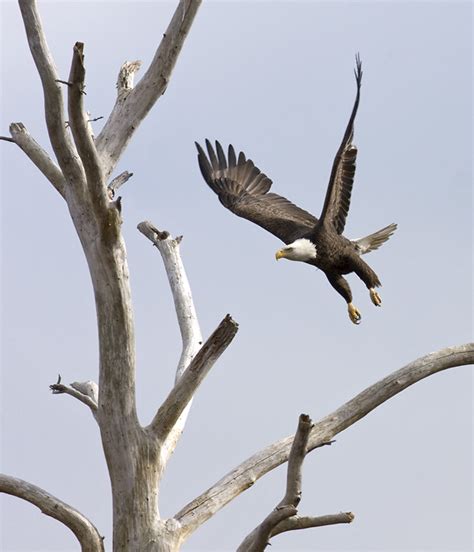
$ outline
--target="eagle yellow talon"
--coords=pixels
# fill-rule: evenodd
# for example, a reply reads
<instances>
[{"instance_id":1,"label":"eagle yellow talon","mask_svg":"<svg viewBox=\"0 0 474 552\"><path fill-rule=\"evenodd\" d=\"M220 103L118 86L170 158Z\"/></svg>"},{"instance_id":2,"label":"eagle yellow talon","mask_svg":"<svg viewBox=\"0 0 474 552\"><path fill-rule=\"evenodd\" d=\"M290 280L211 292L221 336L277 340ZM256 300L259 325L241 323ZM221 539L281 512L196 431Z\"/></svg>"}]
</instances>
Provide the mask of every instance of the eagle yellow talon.
<instances>
[{"instance_id":1,"label":"eagle yellow talon","mask_svg":"<svg viewBox=\"0 0 474 552\"><path fill-rule=\"evenodd\" d=\"M362 317L358 309L351 303L349 303L348 306L348 310L349 316L352 322L357 325L360 323Z\"/></svg>"},{"instance_id":2,"label":"eagle yellow talon","mask_svg":"<svg viewBox=\"0 0 474 552\"><path fill-rule=\"evenodd\" d=\"M372 288L370 290L370 296L372 303L376 306L381 306L382 301L379 295L375 290L376 289Z\"/></svg>"}]
</instances>

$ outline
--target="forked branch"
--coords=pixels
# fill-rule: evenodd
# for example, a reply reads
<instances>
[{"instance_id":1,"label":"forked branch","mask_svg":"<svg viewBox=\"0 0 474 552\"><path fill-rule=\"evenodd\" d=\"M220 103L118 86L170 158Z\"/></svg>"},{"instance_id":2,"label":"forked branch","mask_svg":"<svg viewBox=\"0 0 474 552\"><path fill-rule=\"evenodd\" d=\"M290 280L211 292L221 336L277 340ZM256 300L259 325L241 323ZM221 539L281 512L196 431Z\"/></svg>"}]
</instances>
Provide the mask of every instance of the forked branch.
<instances>
[{"instance_id":1,"label":"forked branch","mask_svg":"<svg viewBox=\"0 0 474 552\"><path fill-rule=\"evenodd\" d=\"M74 534L79 541L82 552L103 552L104 548L103 539L94 525L88 519L75 509L44 490L32 484L20 479L5 475L0 474L0 492L15 496L29 502L37 507L45 514L59 521L68 527Z\"/></svg>"},{"instance_id":2,"label":"forked branch","mask_svg":"<svg viewBox=\"0 0 474 552\"><path fill-rule=\"evenodd\" d=\"M159 230L147 220L138 225L139 231L147 237L158 249L162 258L172 293L182 340L182 350L177 368L175 382L179 379L191 362L202 345L202 337L199 323L193 300L190 286L180 254L181 237L172 238L168 232ZM164 467L175 448L185 425L192 401L189 401L166 438L162 445L161 460Z\"/></svg>"},{"instance_id":3,"label":"forked branch","mask_svg":"<svg viewBox=\"0 0 474 552\"><path fill-rule=\"evenodd\" d=\"M308 443L308 452L329 441L337 434L348 428L384 402L420 380L446 369L474 363L474 342L463 345L446 348L420 358L387 376L364 391L332 413L315 424L311 432ZM234 498L254 484L262 476L288 460L293 437L290 436L272 444L254 455L230 472L214 485L178 512L175 517L182 524L184 534L190 534Z\"/></svg>"},{"instance_id":4,"label":"forked branch","mask_svg":"<svg viewBox=\"0 0 474 552\"><path fill-rule=\"evenodd\" d=\"M276 534L275 529L286 520L293 518L297 513L297 507L300 501L302 492L301 488L302 480L302 466L306 453L306 448L310 432L312 428L312 421L308 415L300 414L297 430L291 448L288 461L286 491L284 497L272 512L265 518L263 522L252 531L244 540L237 550L237 552L263 552L268 544L272 534Z\"/></svg>"}]
</instances>

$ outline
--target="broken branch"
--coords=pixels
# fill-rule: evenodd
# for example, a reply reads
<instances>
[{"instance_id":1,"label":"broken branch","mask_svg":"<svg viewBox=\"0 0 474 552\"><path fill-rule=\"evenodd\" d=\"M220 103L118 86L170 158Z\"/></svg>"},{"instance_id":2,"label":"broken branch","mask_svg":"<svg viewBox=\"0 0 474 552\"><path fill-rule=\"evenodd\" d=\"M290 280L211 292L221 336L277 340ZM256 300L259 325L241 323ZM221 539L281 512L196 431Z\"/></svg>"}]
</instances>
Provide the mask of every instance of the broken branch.
<instances>
[{"instance_id":1,"label":"broken branch","mask_svg":"<svg viewBox=\"0 0 474 552\"><path fill-rule=\"evenodd\" d=\"M175 385L159 409L149 427L159 440L165 440L181 414L212 367L233 339L238 329L238 325L228 314L195 356Z\"/></svg>"},{"instance_id":2,"label":"broken branch","mask_svg":"<svg viewBox=\"0 0 474 552\"><path fill-rule=\"evenodd\" d=\"M102 168L90 130L88 116L85 110L83 100L83 93L85 85L84 44L78 41L74 47L69 80L71 84L68 89L68 103L69 123L79 155L82 161L87 180L88 188L94 200L94 207L99 206L105 209L107 204L107 198L105 192L105 186Z\"/></svg>"}]
</instances>

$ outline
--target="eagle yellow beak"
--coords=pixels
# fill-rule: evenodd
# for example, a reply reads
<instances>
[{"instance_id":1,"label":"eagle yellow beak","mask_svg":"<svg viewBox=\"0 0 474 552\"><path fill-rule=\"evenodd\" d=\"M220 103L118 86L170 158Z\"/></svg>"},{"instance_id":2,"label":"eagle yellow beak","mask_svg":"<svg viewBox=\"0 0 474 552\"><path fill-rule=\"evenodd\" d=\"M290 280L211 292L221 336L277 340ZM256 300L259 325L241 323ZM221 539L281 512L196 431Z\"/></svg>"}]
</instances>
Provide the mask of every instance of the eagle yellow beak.
<instances>
[{"instance_id":1,"label":"eagle yellow beak","mask_svg":"<svg viewBox=\"0 0 474 552\"><path fill-rule=\"evenodd\" d=\"M276 252L275 257L277 261L282 258L285 258L285 253L283 249L281 249Z\"/></svg>"}]
</instances>

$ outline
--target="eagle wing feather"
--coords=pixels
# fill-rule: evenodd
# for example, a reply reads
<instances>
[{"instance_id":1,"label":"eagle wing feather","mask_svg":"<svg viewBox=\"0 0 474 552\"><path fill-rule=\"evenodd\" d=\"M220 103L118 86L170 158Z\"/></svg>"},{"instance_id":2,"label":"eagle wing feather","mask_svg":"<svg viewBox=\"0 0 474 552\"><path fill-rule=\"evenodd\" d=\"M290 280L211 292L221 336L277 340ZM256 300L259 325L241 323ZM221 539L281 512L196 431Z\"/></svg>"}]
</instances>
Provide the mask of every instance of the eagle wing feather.
<instances>
[{"instance_id":1,"label":"eagle wing feather","mask_svg":"<svg viewBox=\"0 0 474 552\"><path fill-rule=\"evenodd\" d=\"M357 92L352 112L342 141L334 160L329 183L320 219L322 223L328 223L332 224L338 234L342 234L350 206L351 196L355 172L357 152L357 148L352 143L354 128L354 121L357 113L360 97L360 91L362 76L362 68L360 58L357 54L355 74L357 86Z\"/></svg>"},{"instance_id":2,"label":"eagle wing feather","mask_svg":"<svg viewBox=\"0 0 474 552\"><path fill-rule=\"evenodd\" d=\"M284 197L274 193L268 193L273 182L253 164L252 160L246 158L244 153L240 152L237 159L233 146L229 145L227 159L220 143L216 140L216 149L206 140L207 155L202 147L197 142L198 162L204 179L212 190L217 194L221 203L236 215L251 221L268 231L286 243L290 243L314 228L318 221L314 216L294 204Z\"/></svg>"}]
</instances>

